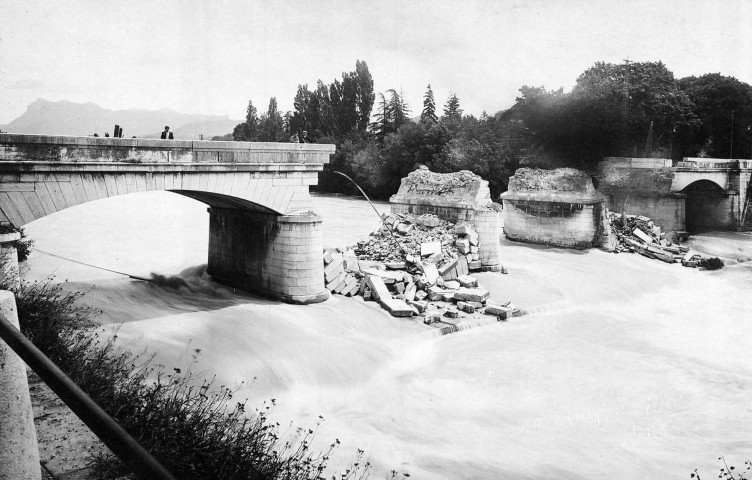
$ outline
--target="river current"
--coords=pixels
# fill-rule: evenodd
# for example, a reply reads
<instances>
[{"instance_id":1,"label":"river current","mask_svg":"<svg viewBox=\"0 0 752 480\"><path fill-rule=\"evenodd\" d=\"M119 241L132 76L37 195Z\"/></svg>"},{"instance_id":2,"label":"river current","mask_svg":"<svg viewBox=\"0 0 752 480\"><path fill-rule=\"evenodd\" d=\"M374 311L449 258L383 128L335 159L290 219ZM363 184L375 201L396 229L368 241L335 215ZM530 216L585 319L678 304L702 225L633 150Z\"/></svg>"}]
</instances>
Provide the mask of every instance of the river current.
<instances>
[{"instance_id":1,"label":"river current","mask_svg":"<svg viewBox=\"0 0 752 480\"><path fill-rule=\"evenodd\" d=\"M25 228L36 244L22 276L31 281L53 275L72 289L87 292L84 300L104 310L100 320L122 346L137 352L153 352L165 369L180 368L201 378L216 377L216 384L236 386L253 407L275 398L274 418L283 424L283 432L294 436L294 426L310 428L323 416L316 438L321 449L338 437L342 443L332 461L333 468L344 467L361 447L375 468L372 478L382 478L391 469L409 472L412 478L450 479L481 478L688 478L695 468L707 478L720 468L719 456L739 466L752 457L752 298L752 263L736 261L752 257L752 237L737 233L704 234L693 239L694 248L727 259L727 268L712 273L627 255L594 250L583 252L502 242L502 259L510 274L486 273L477 276L496 300L511 300L530 311L530 315L437 338L431 329L411 320L392 318L370 302L336 296L319 305L294 306L266 300L211 283L204 273L208 241L208 216L205 205L169 192L150 192L105 199L65 210L31 223ZM348 246L366 237L379 221L369 205L359 199L316 196L313 208L324 217L325 245ZM136 276L180 276L187 284L180 287L143 282L55 257L49 253ZM388 211L388 204L377 204L379 211Z\"/></svg>"}]
</instances>

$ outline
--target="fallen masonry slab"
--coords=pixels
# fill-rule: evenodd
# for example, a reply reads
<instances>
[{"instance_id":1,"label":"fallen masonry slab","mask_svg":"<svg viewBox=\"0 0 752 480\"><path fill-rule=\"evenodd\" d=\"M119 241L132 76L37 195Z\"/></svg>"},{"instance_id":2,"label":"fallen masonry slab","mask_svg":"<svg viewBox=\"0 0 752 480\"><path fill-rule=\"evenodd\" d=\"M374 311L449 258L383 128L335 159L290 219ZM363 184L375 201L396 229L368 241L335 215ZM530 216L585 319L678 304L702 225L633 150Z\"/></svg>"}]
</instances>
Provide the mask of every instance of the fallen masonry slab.
<instances>
[{"instance_id":1,"label":"fallen masonry slab","mask_svg":"<svg viewBox=\"0 0 752 480\"><path fill-rule=\"evenodd\" d=\"M461 301L457 303L457 308L462 311L466 313L472 314L475 313L475 307L466 302Z\"/></svg>"},{"instance_id":2,"label":"fallen masonry slab","mask_svg":"<svg viewBox=\"0 0 752 480\"><path fill-rule=\"evenodd\" d=\"M390 298L384 298L379 299L379 304L393 316L398 317L411 317L414 313L413 308L405 302L401 300Z\"/></svg>"},{"instance_id":3,"label":"fallen masonry slab","mask_svg":"<svg viewBox=\"0 0 752 480\"><path fill-rule=\"evenodd\" d=\"M478 280L473 277L469 275L460 275L457 279L458 283L463 287L468 288L473 288L478 286Z\"/></svg>"},{"instance_id":4,"label":"fallen masonry slab","mask_svg":"<svg viewBox=\"0 0 752 480\"><path fill-rule=\"evenodd\" d=\"M490 294L488 291L482 288L465 288L463 287L454 293L454 298L458 300L480 302L482 302L488 298L489 298Z\"/></svg>"},{"instance_id":5,"label":"fallen masonry slab","mask_svg":"<svg viewBox=\"0 0 752 480\"><path fill-rule=\"evenodd\" d=\"M441 242L427 242L421 244L420 249L422 257L428 257L437 253L441 253Z\"/></svg>"},{"instance_id":6,"label":"fallen masonry slab","mask_svg":"<svg viewBox=\"0 0 752 480\"><path fill-rule=\"evenodd\" d=\"M344 271L340 271L338 275L331 280L330 282L326 283L325 288L330 291L333 291L340 283L344 281L346 275Z\"/></svg>"},{"instance_id":7,"label":"fallen masonry slab","mask_svg":"<svg viewBox=\"0 0 752 480\"><path fill-rule=\"evenodd\" d=\"M427 279L430 284L436 284L437 279L440 275L438 269L434 264L424 264L423 267L423 272Z\"/></svg>"},{"instance_id":8,"label":"fallen masonry slab","mask_svg":"<svg viewBox=\"0 0 752 480\"><path fill-rule=\"evenodd\" d=\"M378 276L372 275L368 275L366 278L367 286L371 291L371 298L378 301L385 298L387 299L391 299L391 295L389 291L382 278Z\"/></svg>"},{"instance_id":9,"label":"fallen masonry slab","mask_svg":"<svg viewBox=\"0 0 752 480\"><path fill-rule=\"evenodd\" d=\"M496 305L489 305L484 309L483 313L487 315L492 315L496 316L501 320L505 320L513 316L514 309L512 308Z\"/></svg>"},{"instance_id":10,"label":"fallen masonry slab","mask_svg":"<svg viewBox=\"0 0 752 480\"><path fill-rule=\"evenodd\" d=\"M424 301L421 301L407 300L406 303L411 306L417 309L419 311L418 312L422 313L426 311L428 307L428 302Z\"/></svg>"}]
</instances>

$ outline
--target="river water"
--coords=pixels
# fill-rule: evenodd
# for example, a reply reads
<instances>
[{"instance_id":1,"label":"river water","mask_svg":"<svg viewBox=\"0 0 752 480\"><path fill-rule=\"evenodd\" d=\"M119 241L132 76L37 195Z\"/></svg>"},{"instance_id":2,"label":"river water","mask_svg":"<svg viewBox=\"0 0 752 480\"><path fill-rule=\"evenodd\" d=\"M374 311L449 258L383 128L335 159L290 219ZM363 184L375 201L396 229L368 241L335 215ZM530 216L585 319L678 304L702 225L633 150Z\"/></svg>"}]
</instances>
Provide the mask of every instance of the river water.
<instances>
[{"instance_id":1,"label":"river water","mask_svg":"<svg viewBox=\"0 0 752 480\"><path fill-rule=\"evenodd\" d=\"M720 468L719 455L739 466L752 457L752 299L752 263L735 261L752 257L752 237L737 233L703 234L692 241L697 249L730 259L725 270L705 272L625 254L615 255L596 250L582 252L502 242L502 257L510 275L486 273L477 276L496 300L511 300L531 311L530 315L441 337L413 320L391 318L372 303L337 296L319 305L293 306L256 297L211 283L203 272L208 242L208 215L204 204L166 192L151 192L110 198L72 208L33 222L25 228L37 244L23 275L29 281L52 275L70 288L87 292L85 300L104 310L101 320L125 348L157 353L157 361L170 371L174 366L202 378L216 376L217 384L237 386L253 406L275 398L274 416L291 435L294 426L311 427L323 416L316 438L322 448L338 437L342 443L332 461L333 468L346 465L360 447L375 466L373 478L382 478L391 469L409 472L412 478L451 479L478 478L687 478L695 468L707 478ZM367 203L347 198L315 197L315 210L324 217L325 245L346 246L366 237L379 221ZM178 288L143 282L53 257L43 251L121 272L148 277L152 273L182 276L189 285Z\"/></svg>"}]
</instances>

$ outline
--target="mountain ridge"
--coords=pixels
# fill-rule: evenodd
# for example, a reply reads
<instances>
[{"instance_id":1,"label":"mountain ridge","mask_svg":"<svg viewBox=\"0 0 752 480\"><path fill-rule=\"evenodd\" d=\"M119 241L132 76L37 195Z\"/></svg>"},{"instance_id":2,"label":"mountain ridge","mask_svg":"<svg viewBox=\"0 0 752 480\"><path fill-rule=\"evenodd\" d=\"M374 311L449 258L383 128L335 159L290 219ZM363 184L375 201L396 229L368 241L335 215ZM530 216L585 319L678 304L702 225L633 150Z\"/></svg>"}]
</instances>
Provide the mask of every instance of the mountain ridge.
<instances>
[{"instance_id":1,"label":"mountain ridge","mask_svg":"<svg viewBox=\"0 0 752 480\"><path fill-rule=\"evenodd\" d=\"M65 100L51 101L40 98L28 105L26 112L8 124L0 125L0 130L11 133L88 136L96 133L103 137L106 131L112 134L117 123L123 130L123 136L129 138L133 136L149 138L158 138L165 125L169 125L176 138L187 139L199 139L201 134L206 139L231 132L241 120L232 120L226 115L184 114L169 108L154 110L139 109L117 110L105 109L92 102L78 103Z\"/></svg>"}]
</instances>

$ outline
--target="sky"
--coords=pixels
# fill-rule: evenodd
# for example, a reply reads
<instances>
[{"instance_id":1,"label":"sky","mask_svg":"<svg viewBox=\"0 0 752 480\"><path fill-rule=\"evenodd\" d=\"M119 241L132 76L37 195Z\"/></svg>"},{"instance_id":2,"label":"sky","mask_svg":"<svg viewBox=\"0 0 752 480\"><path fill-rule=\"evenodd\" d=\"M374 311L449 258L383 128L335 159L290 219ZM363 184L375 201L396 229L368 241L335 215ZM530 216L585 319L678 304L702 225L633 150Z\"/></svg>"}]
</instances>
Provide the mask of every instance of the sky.
<instances>
[{"instance_id":1,"label":"sky","mask_svg":"<svg viewBox=\"0 0 752 480\"><path fill-rule=\"evenodd\" d=\"M438 108L455 92L466 114L493 113L511 106L523 85L570 90L580 74L596 62L663 61L677 78L718 72L752 84L752 0L489 0L423 1L297 0L239 1L138 1L69 0L64 2L0 0L0 123L7 123L24 113L28 105L39 98L51 101L93 102L106 109L173 109L183 113L226 115L237 120L243 118L250 99L261 113L267 108L270 97L276 97L282 111L290 110L298 84L314 86L319 78L327 84L354 68L356 60L366 60L377 92L402 91L415 116L420 114L427 85L432 86Z\"/></svg>"}]
</instances>

